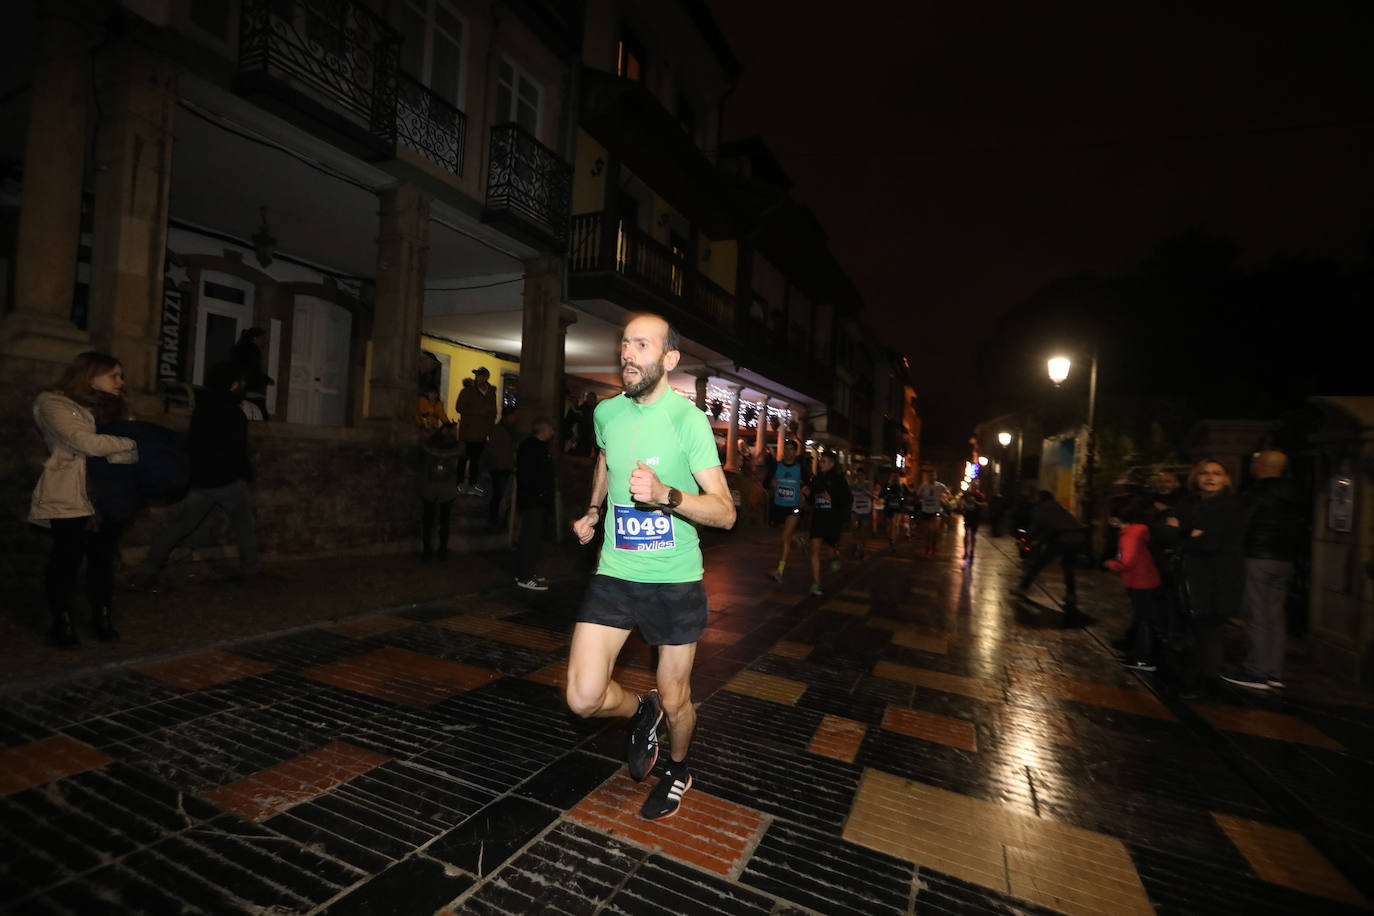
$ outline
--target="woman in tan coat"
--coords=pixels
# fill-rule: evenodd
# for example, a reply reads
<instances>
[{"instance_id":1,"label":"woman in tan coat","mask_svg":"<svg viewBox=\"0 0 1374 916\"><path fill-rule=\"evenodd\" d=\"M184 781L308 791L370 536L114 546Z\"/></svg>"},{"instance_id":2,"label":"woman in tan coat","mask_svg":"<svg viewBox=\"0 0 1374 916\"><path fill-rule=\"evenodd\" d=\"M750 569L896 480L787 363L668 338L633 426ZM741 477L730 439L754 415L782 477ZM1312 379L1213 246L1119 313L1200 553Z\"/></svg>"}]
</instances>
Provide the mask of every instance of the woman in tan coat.
<instances>
[{"instance_id":1,"label":"woman in tan coat","mask_svg":"<svg viewBox=\"0 0 1374 916\"><path fill-rule=\"evenodd\" d=\"M132 439L98 434L93 410L105 399L121 397L124 387L122 366L114 356L88 351L76 357L56 385L36 396L33 413L50 453L32 497L29 521L52 530L53 544L46 571L46 591L52 625L48 635L49 643L65 649L80 645L71 617L73 587L83 558L87 560L87 590L96 636L104 641L119 638L110 620L117 531L114 525L101 526L86 488L86 458L103 457L111 463L130 464L138 461L137 447Z\"/></svg>"}]
</instances>

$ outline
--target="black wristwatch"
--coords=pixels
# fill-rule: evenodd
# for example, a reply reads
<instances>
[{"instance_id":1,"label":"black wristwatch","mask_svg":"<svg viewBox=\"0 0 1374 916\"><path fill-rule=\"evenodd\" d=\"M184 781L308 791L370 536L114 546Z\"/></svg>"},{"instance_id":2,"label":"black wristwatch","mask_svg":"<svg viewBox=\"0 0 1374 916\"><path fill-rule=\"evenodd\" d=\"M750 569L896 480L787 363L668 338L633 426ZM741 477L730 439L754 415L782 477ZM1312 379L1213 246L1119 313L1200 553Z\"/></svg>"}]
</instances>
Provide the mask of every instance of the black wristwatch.
<instances>
[{"instance_id":1,"label":"black wristwatch","mask_svg":"<svg viewBox=\"0 0 1374 916\"><path fill-rule=\"evenodd\" d=\"M683 495L681 491L675 488L669 488L666 506L670 509L676 509L682 504Z\"/></svg>"}]
</instances>

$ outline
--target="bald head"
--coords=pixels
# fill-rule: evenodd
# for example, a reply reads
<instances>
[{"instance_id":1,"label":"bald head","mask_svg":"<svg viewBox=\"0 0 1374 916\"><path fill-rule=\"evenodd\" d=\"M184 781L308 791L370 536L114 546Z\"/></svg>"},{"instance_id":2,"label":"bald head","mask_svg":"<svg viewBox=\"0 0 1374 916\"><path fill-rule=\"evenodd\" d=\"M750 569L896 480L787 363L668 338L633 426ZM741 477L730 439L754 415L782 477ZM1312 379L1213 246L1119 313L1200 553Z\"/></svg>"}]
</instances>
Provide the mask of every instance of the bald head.
<instances>
[{"instance_id":1,"label":"bald head","mask_svg":"<svg viewBox=\"0 0 1374 916\"><path fill-rule=\"evenodd\" d=\"M1284 452L1274 449L1267 449L1256 453L1252 459L1251 468L1252 476L1259 479L1281 477L1286 467L1288 458Z\"/></svg>"}]
</instances>

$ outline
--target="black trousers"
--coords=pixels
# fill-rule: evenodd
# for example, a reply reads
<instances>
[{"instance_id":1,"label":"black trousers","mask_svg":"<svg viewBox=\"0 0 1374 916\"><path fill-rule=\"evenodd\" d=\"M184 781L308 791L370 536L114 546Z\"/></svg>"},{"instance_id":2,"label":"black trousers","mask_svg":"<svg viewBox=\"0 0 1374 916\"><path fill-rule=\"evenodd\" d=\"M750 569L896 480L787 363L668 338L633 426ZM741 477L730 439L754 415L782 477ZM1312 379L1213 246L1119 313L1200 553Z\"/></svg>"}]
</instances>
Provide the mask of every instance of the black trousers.
<instances>
[{"instance_id":1,"label":"black trousers","mask_svg":"<svg viewBox=\"0 0 1374 916\"><path fill-rule=\"evenodd\" d=\"M1020 583L1020 588L1028 588L1042 569L1056 559L1060 560L1065 586L1065 602L1071 604L1076 601L1076 565L1080 554L1086 546L1086 536L1078 532L1069 532L1059 534L1047 540L1031 558Z\"/></svg>"},{"instance_id":2,"label":"black trousers","mask_svg":"<svg viewBox=\"0 0 1374 916\"><path fill-rule=\"evenodd\" d=\"M477 486L480 470L480 459L486 444L484 441L464 441L465 451L465 457L459 467L459 484L467 483L472 486Z\"/></svg>"},{"instance_id":3,"label":"black trousers","mask_svg":"<svg viewBox=\"0 0 1374 916\"><path fill-rule=\"evenodd\" d=\"M46 570L45 582L49 611L55 617L71 614L73 592L83 558L87 561L86 592L91 611L111 605L119 535L123 526L108 521L102 522L97 530L91 530L92 516L50 520L53 543Z\"/></svg>"},{"instance_id":4,"label":"black trousers","mask_svg":"<svg viewBox=\"0 0 1374 916\"><path fill-rule=\"evenodd\" d=\"M494 527L498 524L499 509L508 482L511 476L510 470L492 468L489 472L491 479L491 489L488 516L489 524Z\"/></svg>"},{"instance_id":5,"label":"black trousers","mask_svg":"<svg viewBox=\"0 0 1374 916\"><path fill-rule=\"evenodd\" d=\"M520 529L517 544L517 577L523 581L532 578L536 573L542 548L546 511L545 507L520 508Z\"/></svg>"},{"instance_id":6,"label":"black trousers","mask_svg":"<svg viewBox=\"0 0 1374 916\"><path fill-rule=\"evenodd\" d=\"M422 542L424 554L430 554L432 550L432 535L437 515L438 531L438 549L441 553L447 550L450 531L451 512L453 504L452 500L441 502L423 500Z\"/></svg>"}]
</instances>

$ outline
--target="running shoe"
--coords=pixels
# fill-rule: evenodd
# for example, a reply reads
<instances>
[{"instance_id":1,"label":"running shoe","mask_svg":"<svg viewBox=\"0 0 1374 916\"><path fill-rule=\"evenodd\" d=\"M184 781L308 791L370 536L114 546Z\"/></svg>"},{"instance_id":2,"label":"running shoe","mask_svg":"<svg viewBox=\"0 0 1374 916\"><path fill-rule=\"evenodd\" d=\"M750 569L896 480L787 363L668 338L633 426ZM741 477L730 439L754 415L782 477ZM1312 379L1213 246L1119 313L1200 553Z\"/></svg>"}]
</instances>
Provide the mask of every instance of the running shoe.
<instances>
[{"instance_id":1,"label":"running shoe","mask_svg":"<svg viewBox=\"0 0 1374 916\"><path fill-rule=\"evenodd\" d=\"M830 566L830 572L838 572L842 567L842 562L837 559L831 561Z\"/></svg>"},{"instance_id":2,"label":"running shoe","mask_svg":"<svg viewBox=\"0 0 1374 916\"><path fill-rule=\"evenodd\" d=\"M783 580L783 572L779 569L773 569L768 576L776 582L781 583Z\"/></svg>"},{"instance_id":3,"label":"running shoe","mask_svg":"<svg viewBox=\"0 0 1374 916\"><path fill-rule=\"evenodd\" d=\"M657 690L652 690L639 698L638 710L630 719L627 746L627 760L630 776L637 781L643 780L653 768L658 756L658 726L663 717L662 710Z\"/></svg>"},{"instance_id":4,"label":"running shoe","mask_svg":"<svg viewBox=\"0 0 1374 916\"><path fill-rule=\"evenodd\" d=\"M516 586L524 589L536 591L547 591L549 587L547 583L538 577L532 577L524 581L518 578L515 581Z\"/></svg>"},{"instance_id":5,"label":"running shoe","mask_svg":"<svg viewBox=\"0 0 1374 916\"><path fill-rule=\"evenodd\" d=\"M823 592L819 583L813 583L810 588L809 593L812 596L822 596Z\"/></svg>"},{"instance_id":6,"label":"running shoe","mask_svg":"<svg viewBox=\"0 0 1374 916\"><path fill-rule=\"evenodd\" d=\"M1282 689L1286 687L1285 683L1281 679L1275 678L1268 678L1266 681L1267 686L1272 689Z\"/></svg>"},{"instance_id":7,"label":"running shoe","mask_svg":"<svg viewBox=\"0 0 1374 916\"><path fill-rule=\"evenodd\" d=\"M641 813L642 817L649 820L664 820L677 813L683 797L692 785L692 777L685 763L672 762L666 770L642 806Z\"/></svg>"},{"instance_id":8,"label":"running shoe","mask_svg":"<svg viewBox=\"0 0 1374 916\"><path fill-rule=\"evenodd\" d=\"M1221 679L1231 684L1257 690L1266 690L1271 689L1267 679L1241 671L1221 674Z\"/></svg>"}]
</instances>

